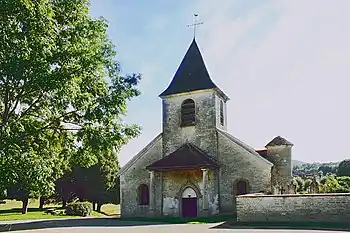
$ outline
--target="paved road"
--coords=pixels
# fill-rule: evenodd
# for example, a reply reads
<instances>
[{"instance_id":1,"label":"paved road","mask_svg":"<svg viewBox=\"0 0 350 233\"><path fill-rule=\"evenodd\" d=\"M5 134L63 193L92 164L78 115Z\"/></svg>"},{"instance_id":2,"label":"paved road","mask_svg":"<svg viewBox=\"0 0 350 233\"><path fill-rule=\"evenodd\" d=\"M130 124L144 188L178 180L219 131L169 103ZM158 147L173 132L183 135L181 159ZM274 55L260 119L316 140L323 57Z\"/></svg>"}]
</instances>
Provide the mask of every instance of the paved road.
<instances>
[{"instance_id":1,"label":"paved road","mask_svg":"<svg viewBox=\"0 0 350 233\"><path fill-rule=\"evenodd\" d=\"M228 233L232 232L239 233L248 233L250 232L263 233L329 233L333 231L316 230L266 229L245 229L236 225L234 230L232 225L220 223L206 224L168 224L140 222L123 221L115 218L76 218L74 219L55 219L35 221L22 221L0 222L0 232L5 232L12 231L26 233L34 232L43 233L88 233L92 232L103 233L169 233L197 233L195 232L204 233Z\"/></svg>"},{"instance_id":2,"label":"paved road","mask_svg":"<svg viewBox=\"0 0 350 233\"><path fill-rule=\"evenodd\" d=\"M231 233L249 233L253 232L258 233L331 233L331 231L300 230L276 230L268 229L264 230L260 229L211 229L207 225L203 224L191 224L187 225L175 225L153 226L148 226L126 227L85 227L77 228L79 227L71 228L63 228L45 229L41 229L22 231L15 231L20 233L28 233L32 232L45 233L94 233L96 232L101 233L198 233L196 232L203 233Z\"/></svg>"},{"instance_id":3,"label":"paved road","mask_svg":"<svg viewBox=\"0 0 350 233\"><path fill-rule=\"evenodd\" d=\"M137 226L124 226L100 227L102 226L96 227L91 226L89 227L76 227L54 228L39 229L22 231L15 231L18 233L32 233L36 232L41 233L106 233L169 233L229 233L249 233L253 232L258 233L329 233L333 232L331 231L302 230L289 230L267 229L264 230L260 229L214 229L219 224L180 224L176 225L159 225Z\"/></svg>"}]
</instances>

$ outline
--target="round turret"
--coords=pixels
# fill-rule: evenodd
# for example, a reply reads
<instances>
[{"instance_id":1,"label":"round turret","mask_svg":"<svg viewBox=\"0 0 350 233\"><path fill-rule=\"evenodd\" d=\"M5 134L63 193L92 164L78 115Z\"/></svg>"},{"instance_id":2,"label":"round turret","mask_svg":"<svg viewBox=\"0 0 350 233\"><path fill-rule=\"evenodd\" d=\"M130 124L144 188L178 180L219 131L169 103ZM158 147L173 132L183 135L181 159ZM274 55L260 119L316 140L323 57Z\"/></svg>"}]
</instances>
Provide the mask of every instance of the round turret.
<instances>
[{"instance_id":1,"label":"round turret","mask_svg":"<svg viewBox=\"0 0 350 233\"><path fill-rule=\"evenodd\" d=\"M268 160L274 164L272 170L271 179L271 183L273 187L279 189L279 193L288 193L288 190L293 178L292 175L292 150L293 144L280 136L277 136L270 142L265 146L267 150L267 156Z\"/></svg>"}]
</instances>

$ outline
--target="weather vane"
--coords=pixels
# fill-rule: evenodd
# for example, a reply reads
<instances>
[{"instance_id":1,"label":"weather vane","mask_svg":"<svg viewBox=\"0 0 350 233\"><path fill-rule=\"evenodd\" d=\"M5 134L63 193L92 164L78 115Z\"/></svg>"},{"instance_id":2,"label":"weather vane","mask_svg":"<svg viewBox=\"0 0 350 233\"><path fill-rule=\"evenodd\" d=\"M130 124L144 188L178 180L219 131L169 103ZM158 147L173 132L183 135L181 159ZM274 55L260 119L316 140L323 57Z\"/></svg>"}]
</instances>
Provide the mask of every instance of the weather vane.
<instances>
[{"instance_id":1,"label":"weather vane","mask_svg":"<svg viewBox=\"0 0 350 233\"><path fill-rule=\"evenodd\" d=\"M199 25L203 24L203 22L198 22L197 20L198 14L194 14L194 23L190 25L187 25L187 27L193 27L194 29L194 37L195 39L196 31L196 27Z\"/></svg>"}]
</instances>

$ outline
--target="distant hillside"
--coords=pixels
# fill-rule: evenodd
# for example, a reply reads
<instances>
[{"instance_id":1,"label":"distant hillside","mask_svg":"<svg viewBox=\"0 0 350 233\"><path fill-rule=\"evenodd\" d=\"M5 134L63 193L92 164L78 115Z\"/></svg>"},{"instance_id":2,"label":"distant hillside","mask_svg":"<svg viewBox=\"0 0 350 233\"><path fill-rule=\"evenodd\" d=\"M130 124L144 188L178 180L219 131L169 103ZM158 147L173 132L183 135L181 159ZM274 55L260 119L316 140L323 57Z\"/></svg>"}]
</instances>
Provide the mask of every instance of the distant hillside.
<instances>
[{"instance_id":1,"label":"distant hillside","mask_svg":"<svg viewBox=\"0 0 350 233\"><path fill-rule=\"evenodd\" d=\"M293 175L304 175L311 176L322 173L323 175L330 174L336 174L338 167L340 162L334 162L322 163L320 162L308 163L296 160L292 160L293 170Z\"/></svg>"},{"instance_id":2,"label":"distant hillside","mask_svg":"<svg viewBox=\"0 0 350 233\"><path fill-rule=\"evenodd\" d=\"M306 162L296 160L292 160L292 164L293 168L295 166L300 166L304 164L306 164Z\"/></svg>"}]
</instances>

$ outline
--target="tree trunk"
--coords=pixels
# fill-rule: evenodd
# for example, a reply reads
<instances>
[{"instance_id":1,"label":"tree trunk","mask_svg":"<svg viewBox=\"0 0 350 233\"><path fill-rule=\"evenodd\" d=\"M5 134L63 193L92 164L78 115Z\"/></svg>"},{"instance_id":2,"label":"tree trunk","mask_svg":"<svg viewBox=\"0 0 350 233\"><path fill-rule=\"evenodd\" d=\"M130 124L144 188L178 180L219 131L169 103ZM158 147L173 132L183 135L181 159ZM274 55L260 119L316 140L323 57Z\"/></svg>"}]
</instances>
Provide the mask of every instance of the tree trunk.
<instances>
[{"instance_id":1,"label":"tree trunk","mask_svg":"<svg viewBox=\"0 0 350 233\"><path fill-rule=\"evenodd\" d=\"M93 204L93 211L96 211L96 202L91 203Z\"/></svg>"},{"instance_id":2,"label":"tree trunk","mask_svg":"<svg viewBox=\"0 0 350 233\"><path fill-rule=\"evenodd\" d=\"M101 212L102 203L100 202L98 202L97 205L97 212Z\"/></svg>"},{"instance_id":3,"label":"tree trunk","mask_svg":"<svg viewBox=\"0 0 350 233\"><path fill-rule=\"evenodd\" d=\"M26 214L28 209L28 204L29 198L24 198L22 201L22 214Z\"/></svg>"},{"instance_id":4,"label":"tree trunk","mask_svg":"<svg viewBox=\"0 0 350 233\"><path fill-rule=\"evenodd\" d=\"M65 198L63 198L62 201L62 208L66 208L67 204L67 202Z\"/></svg>"},{"instance_id":5,"label":"tree trunk","mask_svg":"<svg viewBox=\"0 0 350 233\"><path fill-rule=\"evenodd\" d=\"M44 205L45 199L44 197L40 197L39 204L39 209L43 209Z\"/></svg>"}]
</instances>

